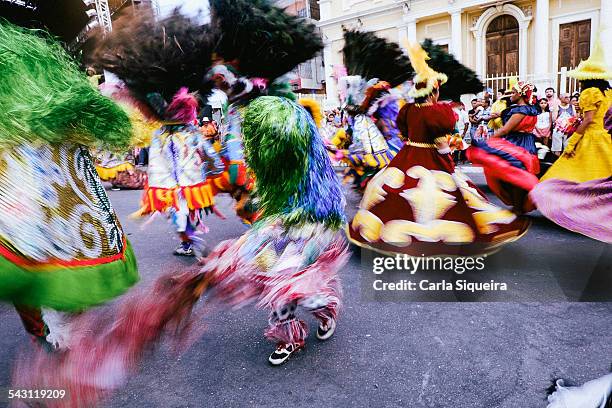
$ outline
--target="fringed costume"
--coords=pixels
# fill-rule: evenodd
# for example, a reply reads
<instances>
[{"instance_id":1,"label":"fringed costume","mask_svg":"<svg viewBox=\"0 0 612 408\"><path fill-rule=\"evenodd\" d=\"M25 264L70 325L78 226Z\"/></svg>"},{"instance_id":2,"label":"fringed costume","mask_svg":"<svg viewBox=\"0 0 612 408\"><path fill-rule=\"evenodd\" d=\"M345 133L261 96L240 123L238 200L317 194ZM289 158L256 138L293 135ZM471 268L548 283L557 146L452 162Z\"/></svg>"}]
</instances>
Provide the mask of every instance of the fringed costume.
<instances>
[{"instance_id":1,"label":"fringed costume","mask_svg":"<svg viewBox=\"0 0 612 408\"><path fill-rule=\"evenodd\" d=\"M123 383L130 373L137 368L146 351L158 342L166 330L184 347L183 341L202 332L198 314L192 308L209 287L208 302L239 306L254 302L270 311L271 315L267 337L281 344L270 357L271 364L280 364L302 346L307 332L305 324L294 316L295 308L301 306L312 312L319 321L317 337L325 341L334 333L341 294L338 273L349 257L348 246L341 230L344 223L344 201L340 184L332 168L319 133L306 110L288 98L276 96L261 96L246 102L241 132L247 161L254 174L262 217L240 238L222 243L195 269L162 277L151 288L140 291L114 308L113 315L84 316L80 323L81 337L61 358L40 353L22 362L16 374L20 388L38 388L69 389L71 398L82 406L91 406ZM314 26L285 13L265 0L212 0L213 25L199 28L231 43L216 49L217 55L226 59L237 59L247 74L273 80L314 56L322 47ZM162 40L150 43L153 49L166 46L166 42ZM241 49L235 48L233 35L242 38ZM226 19L242 18L225 29ZM129 55L125 54L125 66L132 64ZM126 71L122 74L127 79L133 74ZM279 61L277 55L287 56ZM40 369L51 366L52 370Z\"/></svg>"},{"instance_id":2,"label":"fringed costume","mask_svg":"<svg viewBox=\"0 0 612 408\"><path fill-rule=\"evenodd\" d=\"M488 185L491 189L504 203L513 207L513 211L521 213L530 211L534 209L533 205L528 199L527 194L538 182L537 175L540 171L540 165L535 144L535 137L533 133L537 120L538 113L535 107L530 104L533 87L530 83L518 82L512 88L513 93L511 97L512 105L502 113L502 119L504 126L493 134L490 139L477 139L472 142L472 146L467 150L467 157L472 162L483 166Z\"/></svg>"},{"instance_id":3,"label":"fringed costume","mask_svg":"<svg viewBox=\"0 0 612 408\"><path fill-rule=\"evenodd\" d=\"M194 105L183 119L174 112L175 104L177 109L189 109L182 100L189 100L185 90L179 92L166 112L168 120L174 117L175 121L164 124L153 136L149 150L148 184L145 190L139 215L143 215L158 212L170 214L182 242L180 247L174 253L178 255L193 255L197 229L203 225L203 218L214 211L214 189L211 179L223 173L224 166L212 144L194 124L197 104L192 96Z\"/></svg>"},{"instance_id":4,"label":"fringed costume","mask_svg":"<svg viewBox=\"0 0 612 408\"><path fill-rule=\"evenodd\" d=\"M188 92L198 90L210 65L214 40L210 29L200 26L193 20L176 12L158 22L152 14L144 12L135 17L127 16L116 21L112 33L100 39L95 55L98 64L121 79L139 103L134 103L135 107L151 111L163 125L153 134L149 150L148 184L145 189L140 209L135 215L143 215L159 212L165 213L171 217L181 241L174 254L191 256L204 249L202 240L197 237L198 229L206 230L201 221L207 213L214 212L214 198L215 190L211 178L221 175L224 167L218 154L196 125L200 106L198 97Z\"/></svg>"},{"instance_id":5,"label":"fringed costume","mask_svg":"<svg viewBox=\"0 0 612 408\"><path fill-rule=\"evenodd\" d=\"M398 126L408 140L407 144L383 171L371 180L366 189L357 214L349 225L348 234L352 242L360 246L384 253L399 253L415 256L429 255L466 256L484 254L494 251L504 244L519 238L527 229L529 222L490 203L482 192L463 174L454 165L447 142L447 134L454 130L456 118L451 105L426 99L438 94L438 86L446 81L446 75L435 72L426 64L426 54L418 44L410 47L409 52L412 64L417 74L411 95L416 98L417 103L409 103L402 108L397 119Z\"/></svg>"},{"instance_id":6,"label":"fringed costume","mask_svg":"<svg viewBox=\"0 0 612 408\"><path fill-rule=\"evenodd\" d=\"M138 280L135 257L96 172L88 147L100 144L110 149L125 149L129 142L131 129L128 117L120 107L91 87L85 76L63 50L50 39L5 23L0 24L0 109L3 113L0 118L0 300L15 303L29 331L42 339L47 334L40 307L69 312L78 312L103 303L123 293ZM57 346L61 341L50 341Z\"/></svg>"},{"instance_id":7,"label":"fringed costume","mask_svg":"<svg viewBox=\"0 0 612 408\"><path fill-rule=\"evenodd\" d=\"M303 345L306 334L306 324L294 316L296 305L311 311L324 325L335 319L340 302L341 293L337 271L347 262L348 254L346 242L342 235L344 197L316 127L306 111L287 99L276 97L261 97L250 103L246 111L243 134L247 159L257 178L257 190L262 216L247 233L238 239L221 243L208 257L202 270L218 299L234 306L243 306L252 302L270 311L270 326L265 336L277 343Z\"/></svg>"}]
</instances>

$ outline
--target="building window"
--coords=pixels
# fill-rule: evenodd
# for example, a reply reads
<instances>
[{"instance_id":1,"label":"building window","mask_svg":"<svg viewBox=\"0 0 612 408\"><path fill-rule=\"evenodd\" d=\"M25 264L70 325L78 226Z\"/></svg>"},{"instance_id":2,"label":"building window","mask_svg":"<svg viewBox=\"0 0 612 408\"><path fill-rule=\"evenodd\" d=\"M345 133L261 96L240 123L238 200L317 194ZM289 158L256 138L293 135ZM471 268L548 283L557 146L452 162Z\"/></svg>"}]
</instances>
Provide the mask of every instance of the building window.
<instances>
[{"instance_id":1,"label":"building window","mask_svg":"<svg viewBox=\"0 0 612 408\"><path fill-rule=\"evenodd\" d=\"M591 34L591 19L559 25L559 67L573 68L577 66L581 60L586 60L589 56L590 52Z\"/></svg>"}]
</instances>

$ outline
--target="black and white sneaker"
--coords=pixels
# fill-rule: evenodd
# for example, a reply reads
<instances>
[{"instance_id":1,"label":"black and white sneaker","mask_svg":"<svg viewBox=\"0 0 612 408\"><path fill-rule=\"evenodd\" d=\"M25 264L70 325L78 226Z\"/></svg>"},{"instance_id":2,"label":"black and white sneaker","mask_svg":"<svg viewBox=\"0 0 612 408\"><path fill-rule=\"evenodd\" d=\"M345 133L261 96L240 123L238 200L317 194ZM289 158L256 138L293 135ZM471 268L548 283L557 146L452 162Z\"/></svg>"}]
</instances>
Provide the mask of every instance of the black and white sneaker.
<instances>
[{"instance_id":1,"label":"black and white sneaker","mask_svg":"<svg viewBox=\"0 0 612 408\"><path fill-rule=\"evenodd\" d=\"M174 255L181 256L191 256L189 257L195 256L195 253L192 244L187 242L183 242L174 250Z\"/></svg>"},{"instance_id":2,"label":"black and white sneaker","mask_svg":"<svg viewBox=\"0 0 612 408\"><path fill-rule=\"evenodd\" d=\"M276 366L280 365L286 362L292 354L302 348L304 347L297 343L288 343L290 344L283 343L279 343L275 351L270 355L268 360L271 365Z\"/></svg>"},{"instance_id":3,"label":"black and white sneaker","mask_svg":"<svg viewBox=\"0 0 612 408\"><path fill-rule=\"evenodd\" d=\"M336 327L336 320L332 318L326 324L320 323L317 329L316 336L318 340L324 341L330 338L331 338L335 331Z\"/></svg>"}]
</instances>

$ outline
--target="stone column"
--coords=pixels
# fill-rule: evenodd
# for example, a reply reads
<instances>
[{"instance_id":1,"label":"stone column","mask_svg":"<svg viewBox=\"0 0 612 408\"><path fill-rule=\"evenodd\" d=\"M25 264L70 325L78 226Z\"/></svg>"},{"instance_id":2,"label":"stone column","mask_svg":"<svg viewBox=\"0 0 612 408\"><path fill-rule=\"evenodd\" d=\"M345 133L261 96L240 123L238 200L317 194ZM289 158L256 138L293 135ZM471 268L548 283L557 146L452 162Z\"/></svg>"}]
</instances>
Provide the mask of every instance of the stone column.
<instances>
[{"instance_id":1,"label":"stone column","mask_svg":"<svg viewBox=\"0 0 612 408\"><path fill-rule=\"evenodd\" d=\"M600 21L600 38L602 42L604 49L605 56L608 67L612 67L612 49L609 45L612 41L612 0L601 0ZM593 38L592 41L596 41Z\"/></svg>"},{"instance_id":2,"label":"stone column","mask_svg":"<svg viewBox=\"0 0 612 408\"><path fill-rule=\"evenodd\" d=\"M553 82L556 78L550 77L550 58L549 54L550 44L550 31L549 0L537 0L534 31L534 48L535 52L533 53L534 59L534 84L537 86L539 94L543 94L545 88L549 86L554 86Z\"/></svg>"},{"instance_id":3,"label":"stone column","mask_svg":"<svg viewBox=\"0 0 612 408\"><path fill-rule=\"evenodd\" d=\"M462 45L463 40L462 27L462 10L454 10L450 12L451 16L451 36L450 51L457 60L461 62L462 60Z\"/></svg>"},{"instance_id":4,"label":"stone column","mask_svg":"<svg viewBox=\"0 0 612 408\"><path fill-rule=\"evenodd\" d=\"M331 41L326 40L324 43L324 48L323 55L325 67L325 77L326 93L328 104L338 106L339 104L338 94L336 81L333 76L333 57L332 46Z\"/></svg>"}]
</instances>

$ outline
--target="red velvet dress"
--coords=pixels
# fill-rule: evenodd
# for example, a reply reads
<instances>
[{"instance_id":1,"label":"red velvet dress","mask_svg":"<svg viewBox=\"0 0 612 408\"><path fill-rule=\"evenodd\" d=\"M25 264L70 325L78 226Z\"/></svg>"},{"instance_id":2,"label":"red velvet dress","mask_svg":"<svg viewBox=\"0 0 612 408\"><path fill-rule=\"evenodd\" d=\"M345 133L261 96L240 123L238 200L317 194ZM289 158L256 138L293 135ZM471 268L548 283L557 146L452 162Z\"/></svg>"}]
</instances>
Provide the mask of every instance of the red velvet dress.
<instances>
[{"instance_id":1,"label":"red velvet dress","mask_svg":"<svg viewBox=\"0 0 612 408\"><path fill-rule=\"evenodd\" d=\"M358 212L348 227L348 235L353 243L382 252L407 254L412 256L453 255L478 255L492 252L502 244L515 240L527 230L529 221L490 203L484 195L466 176L456 169L450 154L440 154L434 144L434 140L452 132L455 125L455 117L451 105L439 103L431 105L408 104L403 107L398 116L397 122L400 130L410 140L385 169L379 172L368 184Z\"/></svg>"}]
</instances>

